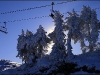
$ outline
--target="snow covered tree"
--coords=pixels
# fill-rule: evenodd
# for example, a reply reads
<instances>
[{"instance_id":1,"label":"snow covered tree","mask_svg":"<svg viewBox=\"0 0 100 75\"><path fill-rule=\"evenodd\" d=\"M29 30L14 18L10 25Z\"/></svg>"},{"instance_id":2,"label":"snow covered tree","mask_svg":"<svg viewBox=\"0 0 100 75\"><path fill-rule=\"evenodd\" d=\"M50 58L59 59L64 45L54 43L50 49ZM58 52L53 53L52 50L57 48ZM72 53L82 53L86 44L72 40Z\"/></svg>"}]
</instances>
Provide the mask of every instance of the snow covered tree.
<instances>
[{"instance_id":1,"label":"snow covered tree","mask_svg":"<svg viewBox=\"0 0 100 75\"><path fill-rule=\"evenodd\" d=\"M34 60L35 62L37 57L36 54L36 50L37 50L35 45L37 44L33 41L36 41L35 38L34 34L30 31L28 29L26 32L26 40L27 38L26 42L26 46L27 54L28 60L27 58L27 63L29 63L29 64L34 62Z\"/></svg>"},{"instance_id":2,"label":"snow covered tree","mask_svg":"<svg viewBox=\"0 0 100 75\"><path fill-rule=\"evenodd\" d=\"M26 37L27 36L33 35L33 33L27 29L26 33Z\"/></svg>"},{"instance_id":3,"label":"snow covered tree","mask_svg":"<svg viewBox=\"0 0 100 75\"><path fill-rule=\"evenodd\" d=\"M18 54L17 57L21 58L23 62L27 63L31 63L36 59L35 52L35 48L32 48L32 42L34 38L34 36L32 32L28 30L27 30L25 35L23 30L22 29L22 33L23 34L19 35L17 47Z\"/></svg>"},{"instance_id":4,"label":"snow covered tree","mask_svg":"<svg viewBox=\"0 0 100 75\"><path fill-rule=\"evenodd\" d=\"M63 26L63 18L62 20L63 17L60 13L59 11L54 11L54 19L55 27L53 32L48 35L48 36L53 40L54 44L52 48L52 50L50 54L51 59L58 60L59 61L63 61L66 55L65 41L66 43L65 36Z\"/></svg>"},{"instance_id":5,"label":"snow covered tree","mask_svg":"<svg viewBox=\"0 0 100 75\"><path fill-rule=\"evenodd\" d=\"M90 18L91 14L91 8L88 6L89 7L83 6L80 17L81 21L80 25L81 23L80 30L82 35L81 39L80 43L81 41L81 45L82 53L86 53L87 46L85 44L85 39L86 41L88 36L89 37L90 30L89 32L90 28L90 26L89 25L91 17Z\"/></svg>"},{"instance_id":6,"label":"snow covered tree","mask_svg":"<svg viewBox=\"0 0 100 75\"><path fill-rule=\"evenodd\" d=\"M68 30L68 34L67 45L67 50L69 55L73 55L72 54L71 48L72 49L71 43L71 39L75 42L73 43L77 43L78 40L80 43L81 48L82 52L82 53L86 53L86 50L89 49L89 51L93 51L96 45L96 44L98 37L99 21L98 22L96 11L92 9L88 6L87 8L87 6L83 6L81 13L81 15L78 15L74 10L74 8L72 12L73 13L68 12L68 17L66 19L67 21L65 22L66 26L65 25L65 30ZM87 46L85 45L85 41L88 41L89 42L89 46Z\"/></svg>"},{"instance_id":7,"label":"snow covered tree","mask_svg":"<svg viewBox=\"0 0 100 75\"><path fill-rule=\"evenodd\" d=\"M26 63L26 58L25 60L26 56L25 58L27 52L25 48L26 46L26 42L25 44L26 39L24 35L24 32L22 28L22 33L23 34L19 35L17 47L18 55L15 57L18 57L22 59L22 61L25 61Z\"/></svg>"},{"instance_id":8,"label":"snow covered tree","mask_svg":"<svg viewBox=\"0 0 100 75\"><path fill-rule=\"evenodd\" d=\"M80 32L80 27L79 16L74 10L74 8L72 12L73 13L68 12L68 17L66 17L66 23L65 21L66 25L68 32L67 36L68 34L67 41L67 45L66 43L67 47L67 53L69 58L71 58L73 56L72 52L71 39L75 40L74 41L75 44L78 40L79 41L81 33Z\"/></svg>"},{"instance_id":9,"label":"snow covered tree","mask_svg":"<svg viewBox=\"0 0 100 75\"><path fill-rule=\"evenodd\" d=\"M89 40L90 32L90 26L91 12L91 8L88 6L89 7L83 6L80 17L81 21L81 26L80 27L81 29L80 30L82 34L81 44L81 48L83 53L86 53L86 49L85 40L89 41L87 40Z\"/></svg>"},{"instance_id":10,"label":"snow covered tree","mask_svg":"<svg viewBox=\"0 0 100 75\"><path fill-rule=\"evenodd\" d=\"M37 32L33 35L35 35L35 39L38 39L37 44L37 55L38 57L42 57L47 51L48 45L49 42L50 44L50 40L47 36L46 33L47 33L41 25L40 25L38 29L37 28Z\"/></svg>"},{"instance_id":11,"label":"snow covered tree","mask_svg":"<svg viewBox=\"0 0 100 75\"><path fill-rule=\"evenodd\" d=\"M22 34L20 35L24 36L25 34L23 28L22 30Z\"/></svg>"},{"instance_id":12,"label":"snow covered tree","mask_svg":"<svg viewBox=\"0 0 100 75\"><path fill-rule=\"evenodd\" d=\"M30 63L34 63L32 62L36 61L36 59L41 57L47 52L48 44L50 41L50 39L46 36L46 32L42 26L40 24L39 28L38 28L36 33L34 35L31 31L27 30L25 35L23 30L22 29L22 33L23 34L19 35L17 47L18 54L17 57L20 57L22 60L23 61L30 64Z\"/></svg>"},{"instance_id":13,"label":"snow covered tree","mask_svg":"<svg viewBox=\"0 0 100 75\"><path fill-rule=\"evenodd\" d=\"M98 20L97 20L97 14L96 14L96 11L91 9L89 6L88 7L87 6L83 6L83 8L81 12L80 19L81 19L81 33L82 33L84 40L87 40L89 42L89 46L88 46L89 51L93 51L94 49L93 49L95 47L95 44L98 38L98 25L97 24L98 24ZM84 47L83 45L84 45L84 43L81 44L82 47ZM85 49L85 48L82 48ZM83 42L83 41L82 42ZM85 47L86 47L86 46Z\"/></svg>"},{"instance_id":14,"label":"snow covered tree","mask_svg":"<svg viewBox=\"0 0 100 75\"><path fill-rule=\"evenodd\" d=\"M90 47L90 51L93 51L93 47L96 47L96 43L98 39L99 33L98 34L98 30L97 26L98 28L97 24L98 26L98 21L96 11L92 9L91 12L91 17L90 21L91 29L91 35L90 33L91 39L88 41L90 42L89 47Z\"/></svg>"}]
</instances>

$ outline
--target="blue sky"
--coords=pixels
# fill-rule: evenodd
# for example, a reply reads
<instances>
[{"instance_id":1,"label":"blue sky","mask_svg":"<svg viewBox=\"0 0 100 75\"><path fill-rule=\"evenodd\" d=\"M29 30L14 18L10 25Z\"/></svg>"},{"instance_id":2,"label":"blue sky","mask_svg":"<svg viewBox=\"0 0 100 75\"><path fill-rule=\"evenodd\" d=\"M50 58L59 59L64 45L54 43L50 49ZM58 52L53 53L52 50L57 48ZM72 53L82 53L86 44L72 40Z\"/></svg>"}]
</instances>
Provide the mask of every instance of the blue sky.
<instances>
[{"instance_id":1,"label":"blue sky","mask_svg":"<svg viewBox=\"0 0 100 75\"><path fill-rule=\"evenodd\" d=\"M10 60L12 61L21 63L21 59L17 58L16 59L17 52L18 54L17 49L17 43L18 35L22 34L21 33L21 31L23 28L25 32L28 28L28 30L33 31L33 33L35 33L37 28L38 28L40 24L44 27L47 32L53 31L52 30L54 26L53 19L49 17L44 17L46 18L40 18L31 20L15 22L7 23L7 26L8 34L3 34L5 33L0 32L0 59L5 59ZM43 16L48 16L51 12L50 13L51 6L48 6L48 7L33 9L34 10L29 10L25 11L12 13L4 14L0 14L0 22L17 20L31 18ZM52 4L50 3L53 1L0 1L0 13L7 12L15 10L30 8L35 7L46 5ZM74 2L70 2L62 4L56 5L54 6L54 10L58 10L62 13L71 12L73 8L77 11L80 11L82 10L82 6L84 5L88 5L92 8L96 8L100 7L100 1L72 1ZM81 52L79 43L78 42L75 46L72 41L72 45L74 49L73 48L73 53L76 54L80 54ZM100 10L100 8L98 11L97 9L98 19L100 19L100 13L99 15ZM66 2L64 1L56 1L53 3ZM0 24L0 26L2 26L5 24L1 23ZM65 14L65 17L67 17L67 14ZM81 12L77 12L79 13Z\"/></svg>"}]
</instances>

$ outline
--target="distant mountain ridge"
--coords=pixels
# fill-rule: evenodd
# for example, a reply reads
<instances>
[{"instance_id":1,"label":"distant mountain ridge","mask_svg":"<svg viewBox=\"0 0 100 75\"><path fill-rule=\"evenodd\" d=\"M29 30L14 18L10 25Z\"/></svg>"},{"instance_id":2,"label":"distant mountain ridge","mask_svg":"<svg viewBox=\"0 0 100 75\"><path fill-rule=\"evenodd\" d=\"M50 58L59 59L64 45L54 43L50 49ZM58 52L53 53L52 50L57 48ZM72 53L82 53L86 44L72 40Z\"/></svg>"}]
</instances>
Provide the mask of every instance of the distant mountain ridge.
<instances>
[{"instance_id":1,"label":"distant mountain ridge","mask_svg":"<svg viewBox=\"0 0 100 75\"><path fill-rule=\"evenodd\" d=\"M3 70L14 69L16 67L20 66L21 64L20 63L9 61L11 60L0 59L0 72L5 71Z\"/></svg>"}]
</instances>

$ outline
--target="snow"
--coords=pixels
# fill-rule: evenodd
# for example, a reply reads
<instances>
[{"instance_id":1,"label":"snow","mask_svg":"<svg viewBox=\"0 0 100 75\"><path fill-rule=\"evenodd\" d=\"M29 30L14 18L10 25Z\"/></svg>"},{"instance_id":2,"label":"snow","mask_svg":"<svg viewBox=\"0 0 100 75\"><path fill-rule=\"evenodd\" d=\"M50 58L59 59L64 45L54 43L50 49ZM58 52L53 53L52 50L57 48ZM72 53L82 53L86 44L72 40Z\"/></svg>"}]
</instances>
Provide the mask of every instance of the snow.
<instances>
[{"instance_id":1,"label":"snow","mask_svg":"<svg viewBox=\"0 0 100 75\"><path fill-rule=\"evenodd\" d=\"M22 65L15 62L13 62L6 60L0 60L0 66L1 64L0 69L0 74L50 74L54 71L56 71L60 68L56 67L60 65L58 62L59 61L54 61L50 59L49 55L46 56L42 58L37 59L37 60L36 62L31 65L33 66L29 66L29 64L22 64ZM100 59L99 61L100 55L100 50L97 50L97 51L86 53L87 54L74 55L74 58L73 58L69 60L66 59L67 63L69 61L71 63L73 62L79 64L74 68L80 68L84 66L85 66L89 67L87 68L90 69L94 66L95 66L95 70L99 70L100 72ZM79 71L77 71L73 73L71 73L72 75L75 74L96 74L94 73L95 72L91 73L84 71L82 69ZM57 75L64 75L64 73L57 73ZM14 68L13 65L16 65ZM98 72L97 74L99 74ZM21 71L18 71L19 70Z\"/></svg>"},{"instance_id":2,"label":"snow","mask_svg":"<svg viewBox=\"0 0 100 75\"><path fill-rule=\"evenodd\" d=\"M19 35L17 47L18 53L17 57L19 57L26 63L21 64L16 62L13 62L9 60L0 59L0 74L34 74L45 75L52 74L56 75L75 74L100 74L100 46L99 39L97 42L98 36L98 31L96 26L98 22L96 12L89 7L83 6L83 9L79 18L79 16L73 9L72 13L68 12L67 23L67 24L65 27L62 17L63 17L60 13L59 11L54 11L54 16L53 18L55 23L55 27L53 32L48 35L46 35L46 32L42 26L40 25L35 34L34 35L31 31L27 30L26 35L22 29L22 35ZM71 40L73 40L76 44L79 40L81 48L83 52L83 53L78 55L74 55L72 52ZM48 53L46 54L50 41L53 41L54 44L53 44L51 53L49 55ZM67 44L66 43L65 35L63 30L67 30L68 31ZM86 46L85 41L85 40L90 44ZM82 21L79 23L80 19ZM63 28L66 27L65 29ZM85 51L88 50L90 51ZM81 28L82 26L82 30ZM93 17L90 17L91 16Z\"/></svg>"},{"instance_id":3,"label":"snow","mask_svg":"<svg viewBox=\"0 0 100 75\"><path fill-rule=\"evenodd\" d=\"M71 75L73 75L73 74L91 74L92 73L84 72L84 71L79 71L79 72L71 73ZM92 74L93 74L93 73Z\"/></svg>"},{"instance_id":4,"label":"snow","mask_svg":"<svg viewBox=\"0 0 100 75\"><path fill-rule=\"evenodd\" d=\"M31 68L31 66L28 66L28 64L22 64L22 65L15 62L12 62L8 60L2 60L1 58L0 63L0 74L29 74L27 73L32 74L49 74L53 72L53 71L57 71L58 69L57 64L58 66L61 65L57 63L59 62L57 61L50 60L50 58L48 54L47 56L46 56L42 58L37 59L37 62L33 63ZM88 68L89 69L90 69L94 66L95 66L95 70L100 70L100 59L99 61L100 55L100 50L97 50L93 52L89 52L85 54L75 55L73 56L75 57L69 60L66 59L67 63L69 61L70 63L73 62L77 63L79 65L74 68L80 68L86 65ZM96 73L91 73L84 71L82 71L82 69L79 71L77 71L73 73L71 73L72 75L75 74L94 74ZM64 75L64 73L59 73L56 75ZM16 65L14 68L13 65ZM43 69L43 73L42 71ZM19 70L21 71L18 71Z\"/></svg>"},{"instance_id":5,"label":"snow","mask_svg":"<svg viewBox=\"0 0 100 75\"><path fill-rule=\"evenodd\" d=\"M85 54L81 54L76 56L75 57L72 61L71 59L72 62L77 62L78 66L76 67L81 67L85 65L89 67L87 68L90 68L94 66L95 66L96 69L100 70L100 66L99 68L100 64L100 51L98 49L97 51L91 52Z\"/></svg>"},{"instance_id":6,"label":"snow","mask_svg":"<svg viewBox=\"0 0 100 75\"><path fill-rule=\"evenodd\" d=\"M5 74L4 73L7 74L13 73L15 70L15 68L19 67L21 64L16 62L13 62L9 60L0 59L0 74L3 74L1 73ZM7 71L7 72L6 73L6 71ZM16 73L16 72L15 71L15 73Z\"/></svg>"}]
</instances>

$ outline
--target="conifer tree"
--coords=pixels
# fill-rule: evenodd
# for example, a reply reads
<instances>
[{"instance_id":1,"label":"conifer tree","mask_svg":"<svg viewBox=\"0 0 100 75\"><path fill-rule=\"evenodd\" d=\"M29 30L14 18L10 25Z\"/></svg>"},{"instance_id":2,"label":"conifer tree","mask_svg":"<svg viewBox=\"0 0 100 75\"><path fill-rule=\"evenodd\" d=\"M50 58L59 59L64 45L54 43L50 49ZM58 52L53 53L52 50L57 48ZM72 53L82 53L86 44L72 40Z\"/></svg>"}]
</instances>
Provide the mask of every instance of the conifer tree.
<instances>
[{"instance_id":1,"label":"conifer tree","mask_svg":"<svg viewBox=\"0 0 100 75\"><path fill-rule=\"evenodd\" d=\"M81 29L80 30L81 30L81 32L84 39L81 40L83 42L84 40L87 40L89 42L89 46L88 46L89 51L93 51L94 50L95 44L98 38L98 20L97 20L97 14L96 14L96 11L92 9L89 6L88 7L87 6L83 6L83 8L81 12L80 19L81 19ZM85 47L83 46L84 45L84 43L81 43L81 45L83 47L83 49L87 49L85 48L86 46ZM83 40L83 41L82 40Z\"/></svg>"},{"instance_id":2,"label":"conifer tree","mask_svg":"<svg viewBox=\"0 0 100 75\"><path fill-rule=\"evenodd\" d=\"M65 35L63 31L64 31L63 26L64 26L63 23L63 18L62 20L63 17L60 13L59 11L54 11L54 19L55 27L53 32L49 34L49 37L53 40L54 44L52 48L52 52L50 54L51 59L58 60L59 61L63 61L64 57L65 59L66 54L65 41L66 43L65 36Z\"/></svg>"},{"instance_id":3,"label":"conifer tree","mask_svg":"<svg viewBox=\"0 0 100 75\"><path fill-rule=\"evenodd\" d=\"M90 51L93 51L95 49L92 47L96 47L96 43L98 39L99 34L98 33L98 27L97 29L98 25L98 21L96 11L92 9L91 12L91 17L90 22L91 28L91 32L90 36L92 36L89 38L92 38L88 41L90 42L89 47L90 47Z\"/></svg>"},{"instance_id":4,"label":"conifer tree","mask_svg":"<svg viewBox=\"0 0 100 75\"><path fill-rule=\"evenodd\" d=\"M81 20L81 24L80 29L82 35L81 39L80 43L81 41L81 45L82 53L86 53L87 46L85 44L85 40L87 40L88 42L90 35L90 25L91 13L91 9L88 5L88 8L87 6L83 6L82 9L80 17ZM89 44L90 44L90 43L89 42Z\"/></svg>"},{"instance_id":5,"label":"conifer tree","mask_svg":"<svg viewBox=\"0 0 100 75\"><path fill-rule=\"evenodd\" d=\"M37 51L38 53L37 52L38 57L42 57L47 51L48 45L49 42L50 44L50 40L47 36L46 33L47 33L41 25L40 25L38 29L37 28L37 32L33 35L35 35L35 39L39 40L37 42Z\"/></svg>"},{"instance_id":6,"label":"conifer tree","mask_svg":"<svg viewBox=\"0 0 100 75\"><path fill-rule=\"evenodd\" d=\"M27 30L25 35L23 30L22 29L22 33L23 34L19 35L17 47L18 54L17 57L21 58L23 62L27 63L31 63L36 59L35 50L36 50L34 46L33 48L33 42L34 40L32 39L36 39L35 38L32 32L28 30Z\"/></svg>"},{"instance_id":7,"label":"conifer tree","mask_svg":"<svg viewBox=\"0 0 100 75\"><path fill-rule=\"evenodd\" d=\"M74 10L74 8L72 12L73 13L68 12L68 17L66 17L66 26L68 29L67 28L68 32L67 36L68 34L67 41L67 45L66 43L67 47L67 53L69 58L71 58L73 54L72 53L71 39L75 40L74 41L75 44L78 40L79 41L81 33L80 32L80 27L79 16Z\"/></svg>"},{"instance_id":8,"label":"conifer tree","mask_svg":"<svg viewBox=\"0 0 100 75\"><path fill-rule=\"evenodd\" d=\"M23 30L22 29L22 33L23 34L19 35L17 47L18 54L17 57L20 57L22 60L23 61L30 64L30 63L34 63L32 62L36 61L36 59L41 57L47 52L48 44L50 41L51 40L47 37L46 32L42 26L40 24L39 28L38 28L36 33L34 35L31 31L27 30L25 35Z\"/></svg>"},{"instance_id":9,"label":"conifer tree","mask_svg":"<svg viewBox=\"0 0 100 75\"><path fill-rule=\"evenodd\" d=\"M25 49L26 45L25 40L26 42L26 39L24 35L25 35L23 30L22 28L22 33L23 34L19 35L17 47L18 55L15 57L18 57L22 59L22 61L26 62L27 61L26 56L27 50Z\"/></svg>"}]
</instances>

